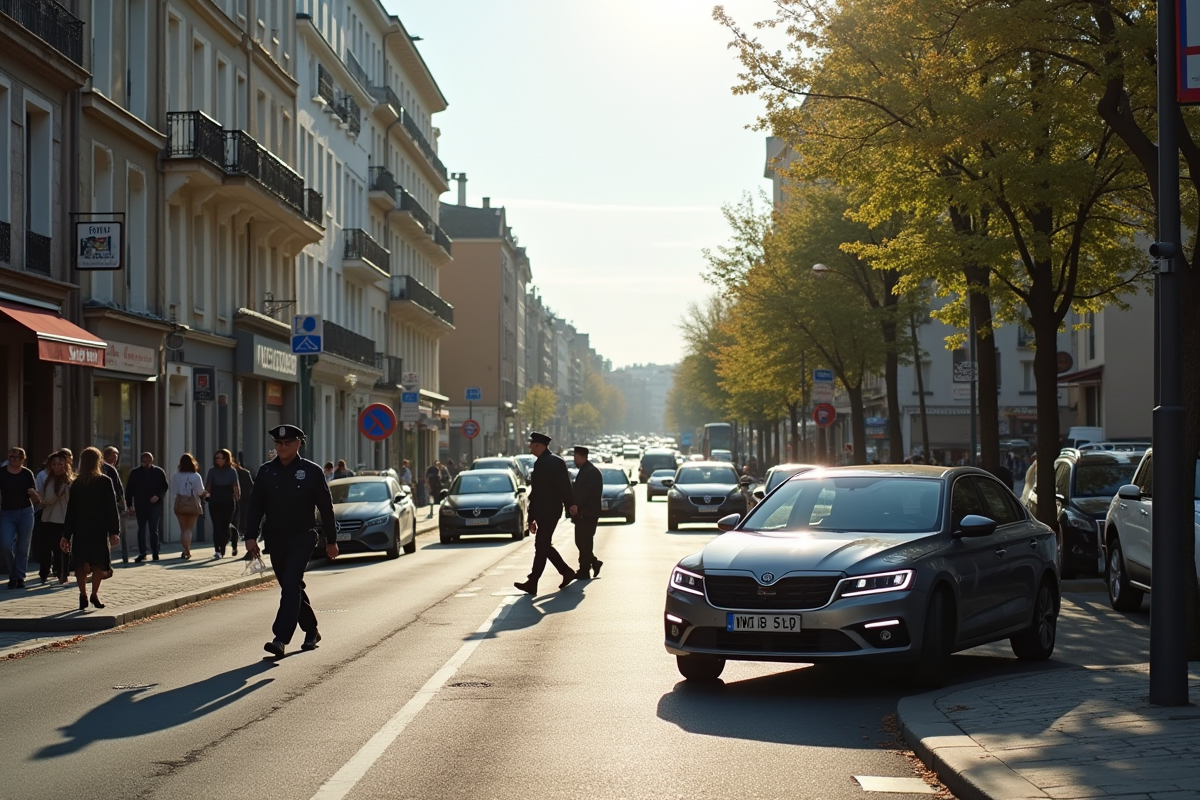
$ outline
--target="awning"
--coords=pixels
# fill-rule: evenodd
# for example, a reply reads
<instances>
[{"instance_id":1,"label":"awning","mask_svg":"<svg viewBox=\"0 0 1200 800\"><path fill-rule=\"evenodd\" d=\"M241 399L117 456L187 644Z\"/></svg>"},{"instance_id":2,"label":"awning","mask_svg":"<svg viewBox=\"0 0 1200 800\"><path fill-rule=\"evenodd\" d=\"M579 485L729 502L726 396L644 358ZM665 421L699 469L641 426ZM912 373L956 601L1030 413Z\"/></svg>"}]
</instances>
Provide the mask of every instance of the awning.
<instances>
[{"instance_id":1,"label":"awning","mask_svg":"<svg viewBox=\"0 0 1200 800\"><path fill-rule=\"evenodd\" d=\"M0 316L5 317L27 329L35 335L38 341L39 358L44 361L100 368L105 367L106 343L88 331L48 311L0 300Z\"/></svg>"},{"instance_id":2,"label":"awning","mask_svg":"<svg viewBox=\"0 0 1200 800\"><path fill-rule=\"evenodd\" d=\"M1058 387L1071 387L1097 385L1102 384L1103 365L1096 367L1060 375L1057 380Z\"/></svg>"}]
</instances>

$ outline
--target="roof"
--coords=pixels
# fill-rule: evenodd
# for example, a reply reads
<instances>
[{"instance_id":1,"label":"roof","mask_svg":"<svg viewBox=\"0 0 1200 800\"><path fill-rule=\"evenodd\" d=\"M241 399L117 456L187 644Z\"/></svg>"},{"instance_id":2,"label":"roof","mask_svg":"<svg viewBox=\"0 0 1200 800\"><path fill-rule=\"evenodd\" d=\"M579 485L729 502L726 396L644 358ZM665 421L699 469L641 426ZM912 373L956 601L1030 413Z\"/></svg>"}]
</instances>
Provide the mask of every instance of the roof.
<instances>
[{"instance_id":1,"label":"roof","mask_svg":"<svg viewBox=\"0 0 1200 800\"><path fill-rule=\"evenodd\" d=\"M441 226L452 239L497 239L506 238L507 227L504 207L480 208L441 203L439 211L439 221Z\"/></svg>"}]
</instances>

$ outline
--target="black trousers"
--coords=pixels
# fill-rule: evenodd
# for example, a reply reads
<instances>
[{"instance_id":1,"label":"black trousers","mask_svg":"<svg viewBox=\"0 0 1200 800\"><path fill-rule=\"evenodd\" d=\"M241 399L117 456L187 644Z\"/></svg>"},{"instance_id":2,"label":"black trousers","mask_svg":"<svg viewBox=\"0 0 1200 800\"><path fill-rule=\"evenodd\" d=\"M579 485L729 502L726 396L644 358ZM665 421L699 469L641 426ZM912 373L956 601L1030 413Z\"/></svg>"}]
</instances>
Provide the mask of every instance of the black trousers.
<instances>
[{"instance_id":1,"label":"black trousers","mask_svg":"<svg viewBox=\"0 0 1200 800\"><path fill-rule=\"evenodd\" d=\"M208 511L213 527L213 540L215 550L223 555L229 542L230 532L230 524L232 523L235 507L233 503L219 502L214 502L210 500L208 504Z\"/></svg>"},{"instance_id":2,"label":"black trousers","mask_svg":"<svg viewBox=\"0 0 1200 800\"><path fill-rule=\"evenodd\" d=\"M556 516L551 518L535 520L537 524L537 531L535 535L535 553L529 581L535 585L544 571L547 560L564 576L573 572L552 544L553 535L560 517Z\"/></svg>"},{"instance_id":3,"label":"black trousers","mask_svg":"<svg viewBox=\"0 0 1200 800\"><path fill-rule=\"evenodd\" d=\"M139 555L144 557L149 553L155 556L159 555L161 526L163 509L163 503L160 498L160 502L141 506L135 504L135 514L137 522L137 531Z\"/></svg>"},{"instance_id":4,"label":"black trousers","mask_svg":"<svg viewBox=\"0 0 1200 800\"><path fill-rule=\"evenodd\" d=\"M39 564L39 577L46 578L52 573L60 577L69 575L69 555L61 550L60 543L65 526L61 523L56 523L40 521L35 529L33 539L35 550L34 556Z\"/></svg>"},{"instance_id":5,"label":"black trousers","mask_svg":"<svg viewBox=\"0 0 1200 800\"><path fill-rule=\"evenodd\" d=\"M596 562L594 551L594 539L598 523L598 518L589 518L577 517L575 521L575 541L579 554L579 572L586 573L593 567Z\"/></svg>"},{"instance_id":6,"label":"black trousers","mask_svg":"<svg viewBox=\"0 0 1200 800\"><path fill-rule=\"evenodd\" d=\"M286 537L272 537L268 540L272 565L280 586L281 593L280 604L272 629L275 638L285 644L290 642L298 625L307 635L317 631L317 619L305 590L304 573L317 541L315 534L307 532Z\"/></svg>"}]
</instances>

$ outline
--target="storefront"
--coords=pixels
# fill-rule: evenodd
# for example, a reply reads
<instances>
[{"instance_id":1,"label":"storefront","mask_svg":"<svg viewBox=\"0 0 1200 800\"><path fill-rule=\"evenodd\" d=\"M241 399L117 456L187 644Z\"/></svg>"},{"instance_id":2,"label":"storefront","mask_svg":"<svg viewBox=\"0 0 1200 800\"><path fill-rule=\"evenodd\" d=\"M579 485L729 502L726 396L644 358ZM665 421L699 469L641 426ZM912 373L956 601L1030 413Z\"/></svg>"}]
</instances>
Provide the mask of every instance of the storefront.
<instances>
[{"instance_id":1,"label":"storefront","mask_svg":"<svg viewBox=\"0 0 1200 800\"><path fill-rule=\"evenodd\" d=\"M122 453L120 469L124 479L129 469L137 465L140 452L155 450L157 437L155 427L155 393L159 368L158 349L110 339L107 343L105 368L93 372L91 413L93 445L102 449L108 446L116 447Z\"/></svg>"},{"instance_id":2,"label":"storefront","mask_svg":"<svg viewBox=\"0 0 1200 800\"><path fill-rule=\"evenodd\" d=\"M267 431L280 424L297 420L299 365L297 356L292 353L289 343L247 331L238 331L235 336L237 341L236 362L236 378L237 384L235 413L238 449L243 453L245 463L253 470L266 458L270 445Z\"/></svg>"}]
</instances>

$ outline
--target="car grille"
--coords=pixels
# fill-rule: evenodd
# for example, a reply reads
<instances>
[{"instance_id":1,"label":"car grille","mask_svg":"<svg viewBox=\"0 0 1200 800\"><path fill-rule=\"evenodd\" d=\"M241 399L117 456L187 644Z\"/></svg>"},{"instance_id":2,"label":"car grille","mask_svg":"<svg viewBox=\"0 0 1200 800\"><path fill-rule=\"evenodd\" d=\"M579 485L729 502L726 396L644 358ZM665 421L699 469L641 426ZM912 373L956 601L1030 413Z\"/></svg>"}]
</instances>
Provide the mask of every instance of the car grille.
<instances>
[{"instance_id":1,"label":"car grille","mask_svg":"<svg viewBox=\"0 0 1200 800\"><path fill-rule=\"evenodd\" d=\"M861 650L860 646L842 631L821 629L803 630L799 633L749 632L730 632L720 628L702 627L695 629L684 643L686 647L719 650L729 650L746 653L831 653Z\"/></svg>"},{"instance_id":2,"label":"car grille","mask_svg":"<svg viewBox=\"0 0 1200 800\"><path fill-rule=\"evenodd\" d=\"M769 586L763 586L753 578L736 576L706 575L705 580L707 598L712 605L722 608L764 610L800 610L821 608L828 603L841 576L808 576L786 577Z\"/></svg>"},{"instance_id":3,"label":"car grille","mask_svg":"<svg viewBox=\"0 0 1200 800\"><path fill-rule=\"evenodd\" d=\"M459 516L466 519L489 517L494 516L499 510L495 508L480 508L477 514L475 509L460 509L458 512Z\"/></svg>"},{"instance_id":4,"label":"car grille","mask_svg":"<svg viewBox=\"0 0 1200 800\"><path fill-rule=\"evenodd\" d=\"M726 494L715 494L711 495L692 495L688 498L692 504L700 507L709 506L719 506L723 504L729 496Z\"/></svg>"},{"instance_id":5,"label":"car grille","mask_svg":"<svg viewBox=\"0 0 1200 800\"><path fill-rule=\"evenodd\" d=\"M339 520L337 523L339 533L354 533L360 531L363 526L363 520Z\"/></svg>"}]
</instances>

